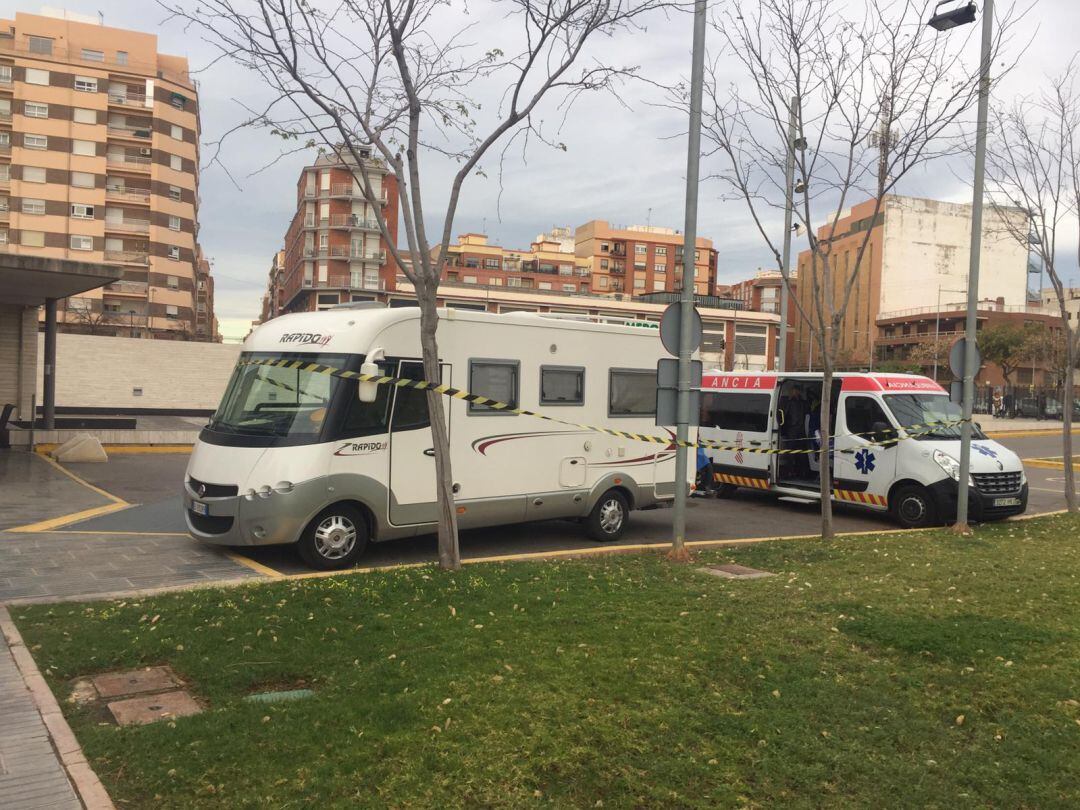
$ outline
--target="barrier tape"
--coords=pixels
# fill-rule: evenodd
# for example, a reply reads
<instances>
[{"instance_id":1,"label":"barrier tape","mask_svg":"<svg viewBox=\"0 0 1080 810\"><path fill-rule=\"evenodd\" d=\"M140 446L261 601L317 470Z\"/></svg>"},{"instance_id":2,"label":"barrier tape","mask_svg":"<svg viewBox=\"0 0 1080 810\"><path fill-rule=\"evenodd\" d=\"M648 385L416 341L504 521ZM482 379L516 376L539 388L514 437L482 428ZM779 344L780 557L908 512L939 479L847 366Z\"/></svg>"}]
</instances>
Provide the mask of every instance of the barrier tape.
<instances>
[{"instance_id":1,"label":"barrier tape","mask_svg":"<svg viewBox=\"0 0 1080 810\"><path fill-rule=\"evenodd\" d=\"M573 422L520 408L447 385L382 375L370 375L297 360L250 359L238 361L238 366L257 366L293 369L375 384L420 390L430 390L445 396L519 415L530 416L559 424L631 440L668 446L675 445L693 449L698 448L729 452L739 452L766 455L801 455L819 453L819 448L782 448L744 447L736 445L726 445L707 440L691 441L680 441L674 437L662 437ZM967 420L957 419L916 424L904 429L905 435L899 435L898 429L890 428L886 431L840 434L831 438L851 437L868 438L882 432L897 433L896 437L870 443L875 446L894 444L899 441L933 433L936 428L957 426ZM263 377L267 381L290 390L296 390L286 384Z\"/></svg>"}]
</instances>

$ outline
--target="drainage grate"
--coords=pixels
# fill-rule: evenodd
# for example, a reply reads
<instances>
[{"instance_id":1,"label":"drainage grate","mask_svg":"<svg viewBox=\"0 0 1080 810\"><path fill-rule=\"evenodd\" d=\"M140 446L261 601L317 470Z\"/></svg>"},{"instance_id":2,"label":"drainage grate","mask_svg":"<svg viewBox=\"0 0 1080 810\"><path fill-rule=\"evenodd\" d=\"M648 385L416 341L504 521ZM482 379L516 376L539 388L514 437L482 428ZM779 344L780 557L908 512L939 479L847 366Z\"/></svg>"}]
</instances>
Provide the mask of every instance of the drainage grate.
<instances>
[{"instance_id":1,"label":"drainage grate","mask_svg":"<svg viewBox=\"0 0 1080 810\"><path fill-rule=\"evenodd\" d=\"M727 564L723 565L709 566L698 570L700 571L715 576L728 579L756 579L770 577L775 575L774 573L751 568L736 564Z\"/></svg>"}]
</instances>

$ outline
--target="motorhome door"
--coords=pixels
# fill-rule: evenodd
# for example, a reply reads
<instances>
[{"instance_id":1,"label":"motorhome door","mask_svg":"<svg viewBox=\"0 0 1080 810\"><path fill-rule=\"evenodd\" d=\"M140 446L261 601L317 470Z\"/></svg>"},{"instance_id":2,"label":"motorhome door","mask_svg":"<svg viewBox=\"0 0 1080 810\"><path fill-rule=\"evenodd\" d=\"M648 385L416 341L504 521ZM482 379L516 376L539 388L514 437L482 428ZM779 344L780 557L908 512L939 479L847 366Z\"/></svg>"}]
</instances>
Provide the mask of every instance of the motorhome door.
<instances>
[{"instance_id":1,"label":"motorhome door","mask_svg":"<svg viewBox=\"0 0 1080 810\"><path fill-rule=\"evenodd\" d=\"M390 423L390 522L396 525L436 522L438 518L436 496L436 472L433 437L429 419L426 393L415 389L395 388ZM396 374L399 378L424 380L423 365L420 360L400 360ZM442 382L451 384L451 370L449 365L442 365ZM448 400L444 400L444 414L448 432L450 408Z\"/></svg>"}]
</instances>

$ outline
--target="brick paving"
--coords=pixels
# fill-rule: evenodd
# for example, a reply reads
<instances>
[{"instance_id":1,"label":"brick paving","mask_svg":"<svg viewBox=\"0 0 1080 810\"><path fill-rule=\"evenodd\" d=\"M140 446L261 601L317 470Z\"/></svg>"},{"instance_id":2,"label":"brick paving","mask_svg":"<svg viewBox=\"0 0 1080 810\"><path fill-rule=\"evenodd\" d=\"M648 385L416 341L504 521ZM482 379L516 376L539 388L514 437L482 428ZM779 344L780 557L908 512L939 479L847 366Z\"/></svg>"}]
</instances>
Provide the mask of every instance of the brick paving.
<instances>
[{"instance_id":1,"label":"brick paving","mask_svg":"<svg viewBox=\"0 0 1080 810\"><path fill-rule=\"evenodd\" d=\"M83 808L55 751L45 724L17 667L4 635L0 633L0 719L0 799L0 805L7 810L28 810L32 808Z\"/></svg>"}]
</instances>

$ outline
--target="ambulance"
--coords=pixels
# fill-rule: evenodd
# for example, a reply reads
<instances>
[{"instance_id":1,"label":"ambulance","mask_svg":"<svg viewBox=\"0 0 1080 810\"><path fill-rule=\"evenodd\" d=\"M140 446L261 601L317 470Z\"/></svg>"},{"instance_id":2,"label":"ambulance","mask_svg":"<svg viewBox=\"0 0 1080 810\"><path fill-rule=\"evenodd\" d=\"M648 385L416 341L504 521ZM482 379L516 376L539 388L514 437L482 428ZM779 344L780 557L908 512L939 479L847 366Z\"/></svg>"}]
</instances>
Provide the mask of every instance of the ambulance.
<instances>
[{"instance_id":1,"label":"ambulance","mask_svg":"<svg viewBox=\"0 0 1080 810\"><path fill-rule=\"evenodd\" d=\"M831 424L822 428L819 410L824 397L822 373L755 373L714 371L703 374L699 437L733 449L708 450L717 496L729 496L739 488L763 490L781 495L813 500L821 498L819 453L824 437L831 436L832 500L890 514L903 528L925 527L953 521L956 515L961 447L960 409L937 383L923 376L875 373L835 373L830 392ZM1020 457L973 426L969 484L969 516L976 521L994 520L1024 513L1028 499L1028 483Z\"/></svg>"}]
</instances>

